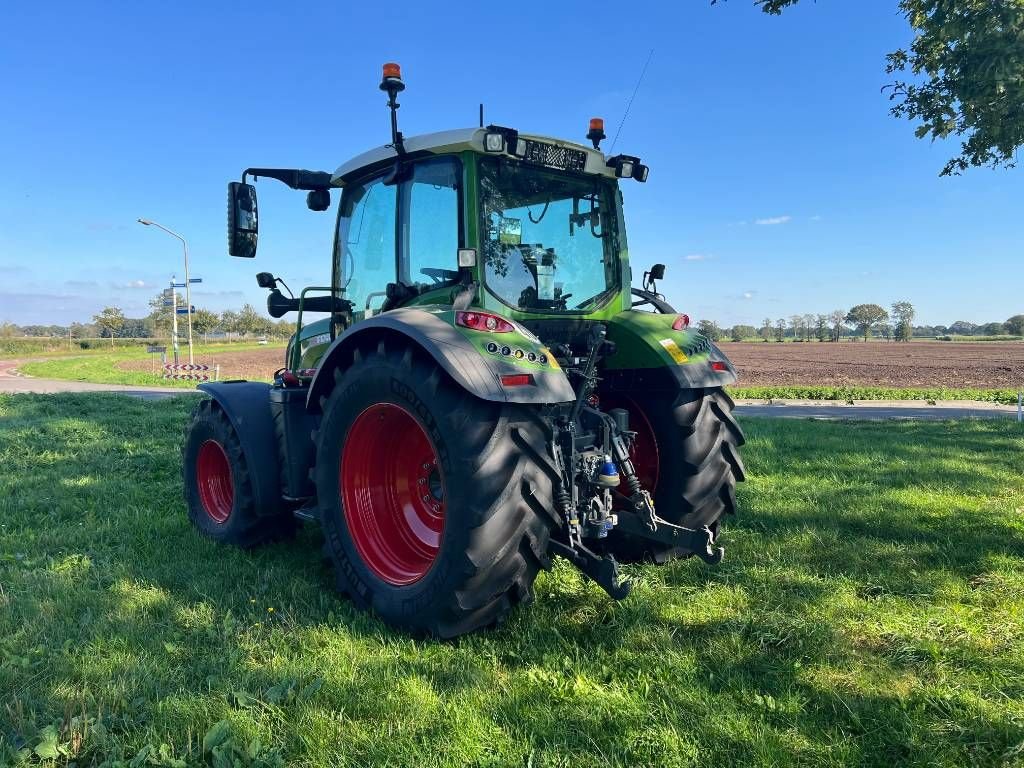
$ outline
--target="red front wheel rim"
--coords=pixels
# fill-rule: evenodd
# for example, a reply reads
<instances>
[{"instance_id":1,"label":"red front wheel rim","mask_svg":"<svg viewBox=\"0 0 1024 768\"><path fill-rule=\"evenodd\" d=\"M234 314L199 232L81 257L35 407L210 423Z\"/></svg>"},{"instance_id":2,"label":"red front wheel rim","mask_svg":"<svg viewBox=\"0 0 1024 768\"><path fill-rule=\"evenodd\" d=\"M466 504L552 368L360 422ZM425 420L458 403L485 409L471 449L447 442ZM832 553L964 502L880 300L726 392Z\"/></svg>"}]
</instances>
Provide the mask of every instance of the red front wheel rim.
<instances>
[{"instance_id":1,"label":"red front wheel rim","mask_svg":"<svg viewBox=\"0 0 1024 768\"><path fill-rule=\"evenodd\" d=\"M215 523L222 524L226 522L232 511L234 500L234 487L229 459L222 445L214 439L208 439L200 446L196 464L196 481L201 503L206 513Z\"/></svg>"},{"instance_id":2,"label":"red front wheel rim","mask_svg":"<svg viewBox=\"0 0 1024 768\"><path fill-rule=\"evenodd\" d=\"M357 416L348 432L342 452L339 471L340 493L346 525L359 555L367 567L384 582L397 586L405 586L420 580L431 568L439 553L445 518L445 487L436 449L426 432L413 415L397 404L381 403L369 407Z\"/></svg>"}]
</instances>

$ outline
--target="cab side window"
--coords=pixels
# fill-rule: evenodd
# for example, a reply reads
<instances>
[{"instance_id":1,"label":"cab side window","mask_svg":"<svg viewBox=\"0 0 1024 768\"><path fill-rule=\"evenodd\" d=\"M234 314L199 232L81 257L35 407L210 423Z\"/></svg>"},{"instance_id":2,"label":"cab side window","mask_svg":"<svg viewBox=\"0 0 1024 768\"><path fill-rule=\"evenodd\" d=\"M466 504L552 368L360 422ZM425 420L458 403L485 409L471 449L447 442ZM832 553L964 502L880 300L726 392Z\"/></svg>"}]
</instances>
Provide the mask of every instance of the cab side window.
<instances>
[{"instance_id":1,"label":"cab side window","mask_svg":"<svg viewBox=\"0 0 1024 768\"><path fill-rule=\"evenodd\" d=\"M458 279L457 253L460 243L460 208L461 164L453 158L440 158L417 163L410 178L401 184L402 235L401 242L400 279L405 284L427 286L452 282Z\"/></svg>"},{"instance_id":2,"label":"cab side window","mask_svg":"<svg viewBox=\"0 0 1024 768\"><path fill-rule=\"evenodd\" d=\"M360 320L370 316L380 309L388 283L395 282L396 262L396 186L384 186L382 176L363 183L348 187L344 190L341 212L338 223L339 272L341 285L345 291L345 297L352 302L354 319Z\"/></svg>"}]
</instances>

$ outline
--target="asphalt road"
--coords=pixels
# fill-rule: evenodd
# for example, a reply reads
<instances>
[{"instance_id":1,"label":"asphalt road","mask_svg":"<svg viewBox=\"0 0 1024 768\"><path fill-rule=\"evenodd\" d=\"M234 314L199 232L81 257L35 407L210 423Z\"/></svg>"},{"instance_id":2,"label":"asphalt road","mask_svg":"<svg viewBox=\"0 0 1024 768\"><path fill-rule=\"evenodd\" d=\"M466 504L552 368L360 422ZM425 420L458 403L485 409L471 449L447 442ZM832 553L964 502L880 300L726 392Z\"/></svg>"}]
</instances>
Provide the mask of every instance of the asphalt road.
<instances>
[{"instance_id":1,"label":"asphalt road","mask_svg":"<svg viewBox=\"0 0 1024 768\"><path fill-rule=\"evenodd\" d=\"M194 390L107 384L98 384L85 382L45 379L18 375L15 370L19 360L0 361L0 394L35 393L47 394L73 392L114 392L147 399L158 399L191 394Z\"/></svg>"}]
</instances>

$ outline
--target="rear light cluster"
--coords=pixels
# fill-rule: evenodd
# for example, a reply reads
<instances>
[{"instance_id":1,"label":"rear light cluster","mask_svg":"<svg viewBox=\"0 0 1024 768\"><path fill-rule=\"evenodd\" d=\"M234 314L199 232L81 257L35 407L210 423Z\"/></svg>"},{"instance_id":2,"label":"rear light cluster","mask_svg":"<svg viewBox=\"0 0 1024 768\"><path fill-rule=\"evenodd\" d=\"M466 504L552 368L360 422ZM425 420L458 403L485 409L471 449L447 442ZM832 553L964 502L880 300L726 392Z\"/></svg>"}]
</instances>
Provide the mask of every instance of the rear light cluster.
<instances>
[{"instance_id":1,"label":"rear light cluster","mask_svg":"<svg viewBox=\"0 0 1024 768\"><path fill-rule=\"evenodd\" d=\"M714 361L710 364L712 370L718 372L728 372L729 369L726 363L721 361Z\"/></svg>"},{"instance_id":2,"label":"rear light cluster","mask_svg":"<svg viewBox=\"0 0 1024 768\"><path fill-rule=\"evenodd\" d=\"M505 319L492 314L479 312L461 312L456 312L455 321L457 325L474 330L495 333L506 333L515 331L515 327Z\"/></svg>"},{"instance_id":3,"label":"rear light cluster","mask_svg":"<svg viewBox=\"0 0 1024 768\"><path fill-rule=\"evenodd\" d=\"M507 387L531 385L534 383L532 374L513 374L511 375L503 375L501 378L502 385Z\"/></svg>"}]
</instances>

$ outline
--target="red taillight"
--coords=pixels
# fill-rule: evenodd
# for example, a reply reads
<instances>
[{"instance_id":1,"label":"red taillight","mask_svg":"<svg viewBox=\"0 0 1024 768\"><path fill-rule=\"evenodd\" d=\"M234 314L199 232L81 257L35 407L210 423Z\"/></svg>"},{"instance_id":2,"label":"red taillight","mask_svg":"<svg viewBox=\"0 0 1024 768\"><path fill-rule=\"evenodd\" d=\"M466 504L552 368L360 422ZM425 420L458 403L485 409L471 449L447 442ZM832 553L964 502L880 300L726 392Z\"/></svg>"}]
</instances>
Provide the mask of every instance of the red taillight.
<instances>
[{"instance_id":1,"label":"red taillight","mask_svg":"<svg viewBox=\"0 0 1024 768\"><path fill-rule=\"evenodd\" d=\"M673 323L672 328L676 331L681 331L687 329L690 323L690 317L686 314L679 314Z\"/></svg>"},{"instance_id":2,"label":"red taillight","mask_svg":"<svg viewBox=\"0 0 1024 768\"><path fill-rule=\"evenodd\" d=\"M502 385L508 387L529 385L533 384L533 376L529 374L515 374L513 375L503 375L501 378Z\"/></svg>"},{"instance_id":3,"label":"red taillight","mask_svg":"<svg viewBox=\"0 0 1024 768\"><path fill-rule=\"evenodd\" d=\"M718 372L728 372L729 369L726 363L721 361L712 361L711 364L711 370Z\"/></svg>"},{"instance_id":4,"label":"red taillight","mask_svg":"<svg viewBox=\"0 0 1024 768\"><path fill-rule=\"evenodd\" d=\"M498 316L492 314L479 312L456 312L455 320L457 325L478 331L497 333L513 332L515 328L510 322Z\"/></svg>"}]
</instances>

